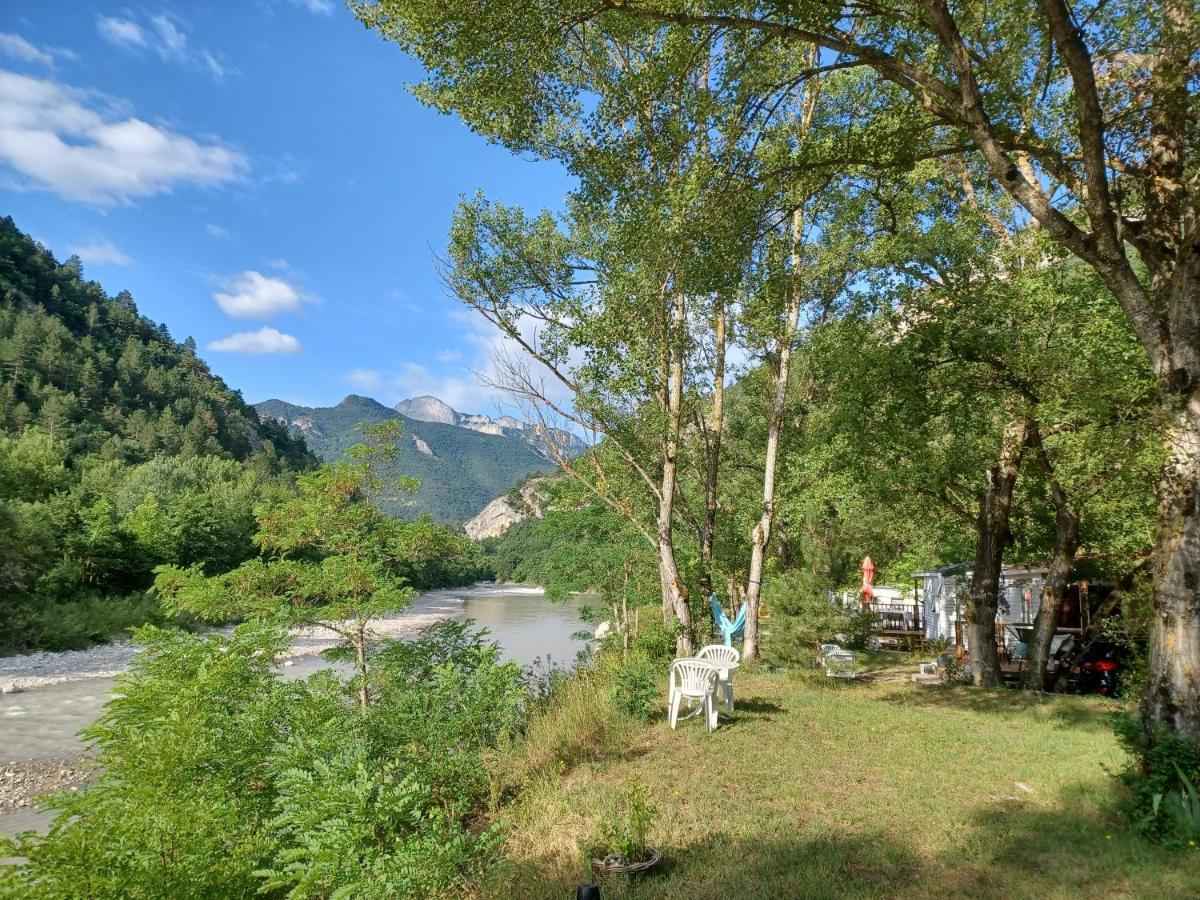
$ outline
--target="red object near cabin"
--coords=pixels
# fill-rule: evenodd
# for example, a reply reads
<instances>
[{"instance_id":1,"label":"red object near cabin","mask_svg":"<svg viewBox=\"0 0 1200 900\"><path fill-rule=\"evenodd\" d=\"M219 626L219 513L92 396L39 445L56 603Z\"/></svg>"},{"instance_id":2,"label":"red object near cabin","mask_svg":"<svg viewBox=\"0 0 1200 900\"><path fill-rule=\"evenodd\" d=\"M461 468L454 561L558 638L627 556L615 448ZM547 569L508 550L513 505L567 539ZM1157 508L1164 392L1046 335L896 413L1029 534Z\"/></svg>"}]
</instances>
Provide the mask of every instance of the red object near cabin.
<instances>
[{"instance_id":1,"label":"red object near cabin","mask_svg":"<svg viewBox=\"0 0 1200 900\"><path fill-rule=\"evenodd\" d=\"M872 584L875 574L875 568L870 556L865 556L861 566L863 578L861 592L864 604L871 602L873 598L873 591Z\"/></svg>"}]
</instances>

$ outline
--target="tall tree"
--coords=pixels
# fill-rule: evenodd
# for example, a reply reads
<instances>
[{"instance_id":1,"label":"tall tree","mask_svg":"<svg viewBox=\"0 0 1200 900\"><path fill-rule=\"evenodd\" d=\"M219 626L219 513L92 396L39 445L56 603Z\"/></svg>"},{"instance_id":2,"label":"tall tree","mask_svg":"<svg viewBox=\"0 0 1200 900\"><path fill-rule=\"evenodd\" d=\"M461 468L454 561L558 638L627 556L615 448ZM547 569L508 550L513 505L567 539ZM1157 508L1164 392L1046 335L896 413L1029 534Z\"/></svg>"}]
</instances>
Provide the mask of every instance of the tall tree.
<instances>
[{"instance_id":1,"label":"tall tree","mask_svg":"<svg viewBox=\"0 0 1200 900\"><path fill-rule=\"evenodd\" d=\"M554 125L583 110L591 85L579 62L597 47L600 34L643 30L646 39L677 32L721 51L718 66L705 58L705 69L741 83L754 82L758 104L768 106L819 69L858 67L878 76L876 95L861 97L845 138L786 167L910 164L914 158L969 154L981 160L991 178L1059 244L1092 268L1118 300L1154 371L1167 457L1158 485L1159 531L1154 568L1155 621L1151 641L1151 679L1142 706L1148 732L1161 725L1195 740L1200 734L1200 578L1200 519L1193 500L1200 492L1200 258L1200 184L1195 177L1200 140L1196 119L1200 16L1192 0L1165 0L1156 4L1094 2L1070 7L1065 0L1041 0L1037 14L1017 0L952 8L946 0L914 0L846 9L817 2L791 4L592 0L521 5L419 0L360 0L354 7L363 20L416 53L433 73L422 94L443 108L455 108L474 126L523 150L536 146ZM802 50L821 47L821 66L811 67ZM791 49L792 68L780 72L779 57Z\"/></svg>"}]
</instances>

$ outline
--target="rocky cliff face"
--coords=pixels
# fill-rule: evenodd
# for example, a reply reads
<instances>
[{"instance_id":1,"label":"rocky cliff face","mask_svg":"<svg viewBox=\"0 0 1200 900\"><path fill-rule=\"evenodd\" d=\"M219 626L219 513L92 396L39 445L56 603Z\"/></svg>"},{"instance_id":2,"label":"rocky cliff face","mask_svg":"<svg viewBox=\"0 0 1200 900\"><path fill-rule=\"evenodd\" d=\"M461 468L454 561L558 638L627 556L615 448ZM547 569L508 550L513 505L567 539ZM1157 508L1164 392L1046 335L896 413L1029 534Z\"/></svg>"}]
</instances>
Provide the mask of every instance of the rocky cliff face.
<instances>
[{"instance_id":1,"label":"rocky cliff face","mask_svg":"<svg viewBox=\"0 0 1200 900\"><path fill-rule=\"evenodd\" d=\"M396 404L395 410L406 417L420 421L432 422L453 425L459 424L459 414L451 407L439 399L431 396L424 396L404 400Z\"/></svg>"},{"instance_id":2,"label":"rocky cliff face","mask_svg":"<svg viewBox=\"0 0 1200 900\"><path fill-rule=\"evenodd\" d=\"M509 528L528 517L542 518L544 514L543 505L546 499L539 489L539 480L533 480L522 487L519 508L513 504L508 495L501 496L492 501L479 513L463 525L466 535L474 540L480 540L502 536Z\"/></svg>"},{"instance_id":3,"label":"rocky cliff face","mask_svg":"<svg viewBox=\"0 0 1200 900\"><path fill-rule=\"evenodd\" d=\"M554 457L548 443L553 442L554 446L572 454L582 451L585 445L575 436L565 431L553 430L548 434L541 434L534 427L511 416L503 415L495 419L483 414L465 414L457 411L440 399L429 395L404 400L396 404L394 408L400 414L414 420L453 425L474 431L492 435L524 438L540 456L552 462Z\"/></svg>"}]
</instances>

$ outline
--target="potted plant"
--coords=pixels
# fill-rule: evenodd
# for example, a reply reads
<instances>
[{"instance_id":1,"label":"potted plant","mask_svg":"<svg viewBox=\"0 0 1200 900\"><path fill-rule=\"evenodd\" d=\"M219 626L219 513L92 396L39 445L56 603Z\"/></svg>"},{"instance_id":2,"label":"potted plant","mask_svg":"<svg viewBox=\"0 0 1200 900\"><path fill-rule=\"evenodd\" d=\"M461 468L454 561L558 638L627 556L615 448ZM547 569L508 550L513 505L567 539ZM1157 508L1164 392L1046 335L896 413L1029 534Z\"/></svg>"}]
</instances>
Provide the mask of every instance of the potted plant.
<instances>
[{"instance_id":1,"label":"potted plant","mask_svg":"<svg viewBox=\"0 0 1200 900\"><path fill-rule=\"evenodd\" d=\"M601 825L599 838L590 850L593 871L606 876L636 876L649 872L661 859L661 852L648 846L648 834L658 810L648 799L648 792L644 786L635 784L619 798L608 820Z\"/></svg>"},{"instance_id":2,"label":"potted plant","mask_svg":"<svg viewBox=\"0 0 1200 900\"><path fill-rule=\"evenodd\" d=\"M927 643L930 651L934 654L937 665L941 668L945 668L951 658L948 652L951 646L951 641L943 635L929 640Z\"/></svg>"}]
</instances>

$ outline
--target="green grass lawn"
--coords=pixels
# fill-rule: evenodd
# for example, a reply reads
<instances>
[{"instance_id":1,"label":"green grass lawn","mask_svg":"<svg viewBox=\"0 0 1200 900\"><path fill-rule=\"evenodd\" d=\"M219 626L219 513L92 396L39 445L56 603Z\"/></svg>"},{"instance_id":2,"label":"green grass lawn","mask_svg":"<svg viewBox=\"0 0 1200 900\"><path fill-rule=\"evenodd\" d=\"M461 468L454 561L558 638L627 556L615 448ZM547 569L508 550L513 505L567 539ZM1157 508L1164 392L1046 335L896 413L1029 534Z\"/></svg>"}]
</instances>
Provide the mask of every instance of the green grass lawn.
<instances>
[{"instance_id":1,"label":"green grass lawn","mask_svg":"<svg viewBox=\"0 0 1200 900\"><path fill-rule=\"evenodd\" d=\"M846 682L813 675L738 673L736 716L709 737L697 718L670 732L663 715L640 734L640 743L623 759L586 765L534 784L506 814L510 824L505 863L485 892L494 897L563 898L585 877L577 845L591 837L611 795L636 781L646 785L661 813L653 841L666 856L657 873L633 885L606 885L605 898L872 897L1200 897L1200 852L1168 853L1133 835L1113 811L1117 791L1108 771L1121 767L1124 757L1110 731L1112 701L916 686L883 669L873 681Z\"/></svg>"}]
</instances>

